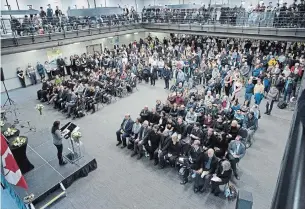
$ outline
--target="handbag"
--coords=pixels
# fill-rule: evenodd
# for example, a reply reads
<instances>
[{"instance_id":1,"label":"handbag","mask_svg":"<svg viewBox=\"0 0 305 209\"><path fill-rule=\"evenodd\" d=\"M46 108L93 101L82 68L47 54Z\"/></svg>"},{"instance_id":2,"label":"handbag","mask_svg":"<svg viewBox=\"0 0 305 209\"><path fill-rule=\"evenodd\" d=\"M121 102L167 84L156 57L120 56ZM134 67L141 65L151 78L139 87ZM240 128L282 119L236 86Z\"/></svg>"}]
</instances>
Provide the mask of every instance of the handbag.
<instances>
[{"instance_id":1,"label":"handbag","mask_svg":"<svg viewBox=\"0 0 305 209\"><path fill-rule=\"evenodd\" d=\"M229 199L227 200L234 200L237 196L237 191L235 187L236 186L230 185L230 183L228 182L225 187L224 192L225 197Z\"/></svg>"}]
</instances>

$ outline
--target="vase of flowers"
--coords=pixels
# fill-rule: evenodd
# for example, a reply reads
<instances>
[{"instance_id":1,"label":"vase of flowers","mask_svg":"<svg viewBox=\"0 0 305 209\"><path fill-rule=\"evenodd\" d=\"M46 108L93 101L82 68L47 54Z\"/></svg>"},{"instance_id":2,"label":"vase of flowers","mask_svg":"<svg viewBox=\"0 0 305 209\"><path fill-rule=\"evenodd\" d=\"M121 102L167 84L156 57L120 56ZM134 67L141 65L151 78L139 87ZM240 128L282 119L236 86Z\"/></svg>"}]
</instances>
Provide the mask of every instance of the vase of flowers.
<instances>
[{"instance_id":1,"label":"vase of flowers","mask_svg":"<svg viewBox=\"0 0 305 209\"><path fill-rule=\"evenodd\" d=\"M35 108L39 111L40 115L42 115L42 109L45 107L41 104L37 104Z\"/></svg>"},{"instance_id":2,"label":"vase of flowers","mask_svg":"<svg viewBox=\"0 0 305 209\"><path fill-rule=\"evenodd\" d=\"M73 132L72 132L71 136L72 140L76 143L80 143L80 139L82 136L80 131L75 131Z\"/></svg>"},{"instance_id":3,"label":"vase of flowers","mask_svg":"<svg viewBox=\"0 0 305 209\"><path fill-rule=\"evenodd\" d=\"M15 137L17 138L13 141L12 145L13 143L13 146L18 147L22 146L26 141L26 138L21 136L19 137Z\"/></svg>"},{"instance_id":4,"label":"vase of flowers","mask_svg":"<svg viewBox=\"0 0 305 209\"><path fill-rule=\"evenodd\" d=\"M13 128L8 128L5 132L4 130L4 135L7 137L14 135L17 131L17 129Z\"/></svg>"}]
</instances>

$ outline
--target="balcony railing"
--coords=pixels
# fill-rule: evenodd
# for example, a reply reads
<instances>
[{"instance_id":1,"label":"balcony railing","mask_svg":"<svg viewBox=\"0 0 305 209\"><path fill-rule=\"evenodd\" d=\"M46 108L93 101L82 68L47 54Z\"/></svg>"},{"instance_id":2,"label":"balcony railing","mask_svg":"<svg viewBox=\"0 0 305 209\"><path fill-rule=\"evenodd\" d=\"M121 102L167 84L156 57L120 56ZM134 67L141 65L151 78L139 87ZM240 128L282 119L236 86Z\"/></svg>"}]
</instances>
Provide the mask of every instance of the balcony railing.
<instances>
[{"instance_id":1,"label":"balcony railing","mask_svg":"<svg viewBox=\"0 0 305 209\"><path fill-rule=\"evenodd\" d=\"M245 11L239 11L238 13L226 12L222 12L205 12L183 13L178 13L168 12L170 13L153 12L143 13L142 18L142 23L156 23L179 24L189 24L212 25L223 25L251 27L264 27L287 28L305 28L305 12L297 12L293 13L281 12L256 12L256 11L249 13Z\"/></svg>"},{"instance_id":2,"label":"balcony railing","mask_svg":"<svg viewBox=\"0 0 305 209\"><path fill-rule=\"evenodd\" d=\"M1 23L1 39L10 38L17 38L29 36L34 36L56 34L84 30L97 29L101 29L120 26L132 25L140 23L140 19L137 15L132 17L126 18L121 16L116 18L117 17L106 17L102 18L100 17L80 18L72 17L68 18L64 17L58 18L59 17L49 18L44 18L42 19L37 17L29 18L16 18L8 19L2 18L0 23Z\"/></svg>"}]
</instances>

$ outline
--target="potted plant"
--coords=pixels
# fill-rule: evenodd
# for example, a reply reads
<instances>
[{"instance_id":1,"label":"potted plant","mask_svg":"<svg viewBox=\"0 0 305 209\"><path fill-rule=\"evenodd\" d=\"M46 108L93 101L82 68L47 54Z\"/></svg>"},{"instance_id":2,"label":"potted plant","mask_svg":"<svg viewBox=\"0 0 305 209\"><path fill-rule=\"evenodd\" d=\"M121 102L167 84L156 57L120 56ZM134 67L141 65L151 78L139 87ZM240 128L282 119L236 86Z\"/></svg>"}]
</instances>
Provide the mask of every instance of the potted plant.
<instances>
[{"instance_id":1,"label":"potted plant","mask_svg":"<svg viewBox=\"0 0 305 209\"><path fill-rule=\"evenodd\" d=\"M13 128L8 128L5 132L4 130L4 135L7 137L14 135L17 131L17 129Z\"/></svg>"},{"instance_id":2,"label":"potted plant","mask_svg":"<svg viewBox=\"0 0 305 209\"><path fill-rule=\"evenodd\" d=\"M72 131L71 137L74 142L79 144L80 143L80 139L82 136L80 131L74 131L73 133Z\"/></svg>"},{"instance_id":3,"label":"potted plant","mask_svg":"<svg viewBox=\"0 0 305 209\"><path fill-rule=\"evenodd\" d=\"M37 104L35 108L39 111L40 115L42 115L42 109L45 107L41 104Z\"/></svg>"},{"instance_id":4,"label":"potted plant","mask_svg":"<svg viewBox=\"0 0 305 209\"><path fill-rule=\"evenodd\" d=\"M22 146L26 141L26 138L21 136L20 137L16 137L16 139L12 142L13 146L18 147Z\"/></svg>"}]
</instances>

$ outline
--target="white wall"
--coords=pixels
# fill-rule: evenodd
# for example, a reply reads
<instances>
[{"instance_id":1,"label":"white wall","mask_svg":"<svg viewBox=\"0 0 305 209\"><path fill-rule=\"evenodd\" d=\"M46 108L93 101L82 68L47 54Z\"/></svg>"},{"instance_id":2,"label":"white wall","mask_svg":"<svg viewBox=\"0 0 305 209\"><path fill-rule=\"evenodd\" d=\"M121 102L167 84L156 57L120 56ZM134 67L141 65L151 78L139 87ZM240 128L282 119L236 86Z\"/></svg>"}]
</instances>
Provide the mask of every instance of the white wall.
<instances>
[{"instance_id":1,"label":"white wall","mask_svg":"<svg viewBox=\"0 0 305 209\"><path fill-rule=\"evenodd\" d=\"M6 81L5 82L7 89L10 90L15 89L21 87L21 86L16 74L16 69L19 67L25 71L26 67L30 63L34 66L36 66L37 62L43 63L48 60L47 55L47 51L52 49L43 49L41 50L36 50L25 52L1 56L1 65L3 69ZM71 55L77 54L79 55L86 52L86 46L98 44L103 44L104 47L113 48L113 42L108 37L103 39L93 40L92 41L82 42L75 44L68 45L57 47L56 48L61 50L64 57L68 57ZM140 38L145 36L144 32L136 34L126 34L119 37L119 44L128 44L136 39L138 41ZM1 92L5 91L1 83L1 85ZM30 80L26 80L26 84L30 84Z\"/></svg>"},{"instance_id":2,"label":"white wall","mask_svg":"<svg viewBox=\"0 0 305 209\"><path fill-rule=\"evenodd\" d=\"M155 32L145 32L145 37L148 37L149 34L152 38L159 37L157 38L161 41L165 38L163 37L169 38L170 36L170 34L169 33Z\"/></svg>"},{"instance_id":3,"label":"white wall","mask_svg":"<svg viewBox=\"0 0 305 209\"><path fill-rule=\"evenodd\" d=\"M68 7L74 8L74 5L77 5L77 8L81 9L83 7L88 8L88 4L87 0L18 0L20 10L24 10L28 9L28 5L32 5L34 9L38 10L41 6L46 10L48 4L52 4L51 5L54 11L57 5L64 12L62 13L66 13ZM96 6L99 7L102 5L105 7L105 3L107 7L117 7L119 4L122 8L126 5L135 7L137 3L139 9L141 10L143 6L143 0L96 0ZM16 0L8 0L9 5L10 5L12 10L17 10L18 8L17 7ZM6 0L1 0L1 10L7 10L6 4ZM90 8L94 8L94 0L89 0Z\"/></svg>"}]
</instances>

